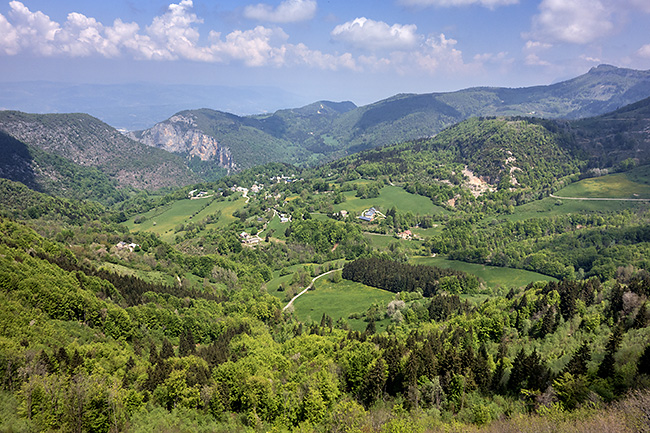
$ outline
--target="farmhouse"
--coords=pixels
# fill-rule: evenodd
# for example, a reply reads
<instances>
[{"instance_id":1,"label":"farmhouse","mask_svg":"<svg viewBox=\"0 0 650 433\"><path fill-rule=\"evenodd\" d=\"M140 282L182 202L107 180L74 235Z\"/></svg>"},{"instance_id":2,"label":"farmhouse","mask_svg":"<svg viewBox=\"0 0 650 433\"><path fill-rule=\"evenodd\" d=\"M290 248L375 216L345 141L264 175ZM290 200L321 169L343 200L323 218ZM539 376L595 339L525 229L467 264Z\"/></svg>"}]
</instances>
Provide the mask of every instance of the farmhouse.
<instances>
[{"instance_id":1,"label":"farmhouse","mask_svg":"<svg viewBox=\"0 0 650 433\"><path fill-rule=\"evenodd\" d=\"M383 214L373 207L370 207L372 208L363 211L361 215L362 216L356 217L364 221L371 222L375 220L377 218L381 217L386 218Z\"/></svg>"},{"instance_id":2,"label":"farmhouse","mask_svg":"<svg viewBox=\"0 0 650 433\"><path fill-rule=\"evenodd\" d=\"M256 245L262 242L262 238L261 238L257 235L253 235L249 234L246 232L242 232L240 235L243 244L246 245Z\"/></svg>"},{"instance_id":3,"label":"farmhouse","mask_svg":"<svg viewBox=\"0 0 650 433\"><path fill-rule=\"evenodd\" d=\"M411 231L410 230L406 230L402 232L397 234L397 237L401 239L407 240L411 240L413 237L413 235Z\"/></svg>"},{"instance_id":4,"label":"farmhouse","mask_svg":"<svg viewBox=\"0 0 650 433\"><path fill-rule=\"evenodd\" d=\"M118 251L125 250L123 249L128 249L132 252L138 247L140 247L140 245L135 243L128 243L124 241L121 241L115 246Z\"/></svg>"}]
</instances>

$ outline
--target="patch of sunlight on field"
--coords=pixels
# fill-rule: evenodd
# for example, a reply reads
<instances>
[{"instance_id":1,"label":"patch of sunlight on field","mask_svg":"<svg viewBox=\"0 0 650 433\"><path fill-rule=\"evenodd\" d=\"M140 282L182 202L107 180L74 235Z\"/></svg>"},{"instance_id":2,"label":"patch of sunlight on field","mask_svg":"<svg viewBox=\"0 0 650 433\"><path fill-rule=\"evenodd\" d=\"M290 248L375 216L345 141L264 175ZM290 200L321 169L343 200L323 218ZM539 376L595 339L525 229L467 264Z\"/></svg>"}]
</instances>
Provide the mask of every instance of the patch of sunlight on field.
<instances>
[{"instance_id":1,"label":"patch of sunlight on field","mask_svg":"<svg viewBox=\"0 0 650 433\"><path fill-rule=\"evenodd\" d=\"M540 281L555 281L555 278L545 275L525 270L492 266L462 262L460 261L450 260L440 257L428 257L420 256L411 258L410 262L414 264L428 265L443 268L450 268L466 272L475 275L484 281L489 288L505 287L506 288L527 286L530 282Z\"/></svg>"}]
</instances>

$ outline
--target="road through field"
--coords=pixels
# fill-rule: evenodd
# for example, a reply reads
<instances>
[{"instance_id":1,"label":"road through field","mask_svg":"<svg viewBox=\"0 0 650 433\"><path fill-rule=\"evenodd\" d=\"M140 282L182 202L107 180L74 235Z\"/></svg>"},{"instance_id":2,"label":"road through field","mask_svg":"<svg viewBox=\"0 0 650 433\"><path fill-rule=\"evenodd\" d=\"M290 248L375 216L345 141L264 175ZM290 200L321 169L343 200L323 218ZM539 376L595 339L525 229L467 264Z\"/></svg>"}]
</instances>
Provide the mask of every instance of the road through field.
<instances>
[{"instance_id":1,"label":"road through field","mask_svg":"<svg viewBox=\"0 0 650 433\"><path fill-rule=\"evenodd\" d=\"M550 194L550 197L558 199L576 200L595 201L621 201L644 202L649 202L650 199L645 199L623 198L598 198L564 197L557 196L553 194Z\"/></svg>"},{"instance_id":2,"label":"road through field","mask_svg":"<svg viewBox=\"0 0 650 433\"><path fill-rule=\"evenodd\" d=\"M341 270L342 269L334 269L319 275L313 278L310 284L302 291L293 297L289 302L283 309L282 311L284 311L292 305L295 300L303 294L307 292L311 287L313 287L315 281L320 278L324 276L333 272Z\"/></svg>"}]
</instances>

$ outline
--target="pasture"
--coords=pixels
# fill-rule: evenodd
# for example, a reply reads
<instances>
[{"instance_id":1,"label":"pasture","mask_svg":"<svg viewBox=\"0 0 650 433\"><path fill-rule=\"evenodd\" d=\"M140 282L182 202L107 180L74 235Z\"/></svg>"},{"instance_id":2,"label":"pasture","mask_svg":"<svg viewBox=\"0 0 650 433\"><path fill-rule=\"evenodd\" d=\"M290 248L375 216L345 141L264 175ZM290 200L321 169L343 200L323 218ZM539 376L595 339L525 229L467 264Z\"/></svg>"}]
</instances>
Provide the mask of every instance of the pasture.
<instances>
[{"instance_id":1,"label":"pasture","mask_svg":"<svg viewBox=\"0 0 650 433\"><path fill-rule=\"evenodd\" d=\"M164 242L174 242L175 230L179 225L194 222L199 222L209 215L221 212L217 222L205 226L209 228L223 228L235 220L231 213L245 205L246 198L233 196L231 200L225 200L221 201L210 198L193 200L186 199L178 200L169 204L156 208L130 219L125 223L131 231L146 231L158 234ZM145 220L138 224L133 222L139 218Z\"/></svg>"},{"instance_id":2,"label":"pasture","mask_svg":"<svg viewBox=\"0 0 650 433\"><path fill-rule=\"evenodd\" d=\"M442 257L417 256L410 259L411 264L435 266L441 268L450 268L472 274L478 277L484 281L488 288L495 289L500 287L505 288L521 287L536 281L552 281L556 280L555 278L545 275L525 270L476 264L446 259Z\"/></svg>"},{"instance_id":3,"label":"pasture","mask_svg":"<svg viewBox=\"0 0 650 433\"><path fill-rule=\"evenodd\" d=\"M630 201L606 201L584 200L572 200L559 198L548 197L531 202L515 207L513 214L498 217L508 220L517 221L532 218L560 216L575 213L618 213L627 209L631 210L644 209L650 208L650 203L646 202Z\"/></svg>"},{"instance_id":4,"label":"pasture","mask_svg":"<svg viewBox=\"0 0 650 433\"><path fill-rule=\"evenodd\" d=\"M379 209L384 213L394 206L399 212L411 212L414 214L426 215L447 214L447 210L432 203L430 199L420 195L412 194L397 186L386 186L381 189L377 198L362 199L356 196L356 191L348 191L344 193L346 201L342 203L334 205L334 211L346 210L351 213L357 216L364 210L374 206Z\"/></svg>"},{"instance_id":5,"label":"pasture","mask_svg":"<svg viewBox=\"0 0 650 433\"><path fill-rule=\"evenodd\" d=\"M334 284L326 276L316 281L315 288L300 296L293 304L296 317L304 323L315 322L320 322L322 315L327 313L335 322L340 318L345 319L352 330L364 331L368 324L361 319L349 319L350 314L357 313L361 315L374 304L380 305L380 311L385 311L387 303L395 298L395 294L358 283L346 280ZM385 319L375 323L378 332L386 329L389 321Z\"/></svg>"},{"instance_id":6,"label":"pasture","mask_svg":"<svg viewBox=\"0 0 650 433\"><path fill-rule=\"evenodd\" d=\"M584 179L569 185L556 193L555 195L559 197L603 198L644 199L650 199L650 166L642 166L628 172L611 174L604 176Z\"/></svg>"}]
</instances>

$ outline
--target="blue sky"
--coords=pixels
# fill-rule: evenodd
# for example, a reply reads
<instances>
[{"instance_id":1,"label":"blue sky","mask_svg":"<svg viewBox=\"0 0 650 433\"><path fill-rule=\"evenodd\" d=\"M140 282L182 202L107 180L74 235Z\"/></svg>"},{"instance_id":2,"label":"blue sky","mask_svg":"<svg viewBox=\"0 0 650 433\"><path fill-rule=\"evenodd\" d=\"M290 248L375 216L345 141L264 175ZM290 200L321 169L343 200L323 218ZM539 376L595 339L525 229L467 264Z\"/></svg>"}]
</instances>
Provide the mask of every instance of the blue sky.
<instances>
[{"instance_id":1,"label":"blue sky","mask_svg":"<svg viewBox=\"0 0 650 433\"><path fill-rule=\"evenodd\" d=\"M46 80L73 83L122 83L146 81L181 84L195 83L234 86L273 86L302 95L307 99L351 100L361 105L399 93L447 91L482 85L516 87L545 84L577 76L602 63L637 69L650 69L650 0L283 0L234 0L224 1L178 0L173 2L154 0L40 0L0 1L0 74L2 81Z\"/></svg>"}]
</instances>

